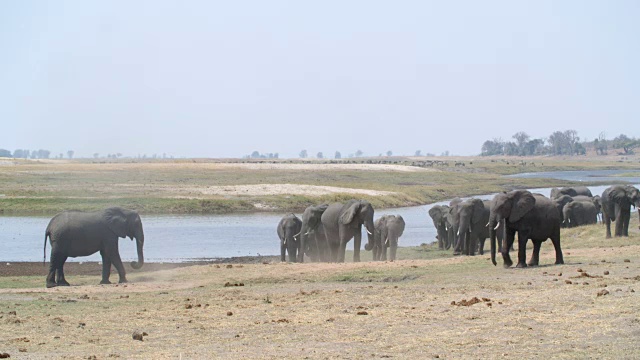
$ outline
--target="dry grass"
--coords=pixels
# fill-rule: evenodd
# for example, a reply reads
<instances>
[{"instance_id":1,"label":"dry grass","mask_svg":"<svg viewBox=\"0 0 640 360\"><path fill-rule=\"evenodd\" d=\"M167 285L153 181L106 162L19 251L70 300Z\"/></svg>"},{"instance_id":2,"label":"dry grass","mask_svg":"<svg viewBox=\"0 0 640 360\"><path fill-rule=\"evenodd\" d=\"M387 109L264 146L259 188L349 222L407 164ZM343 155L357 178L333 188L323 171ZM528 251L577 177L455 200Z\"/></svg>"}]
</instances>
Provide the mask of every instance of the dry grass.
<instances>
[{"instance_id":1,"label":"dry grass","mask_svg":"<svg viewBox=\"0 0 640 360\"><path fill-rule=\"evenodd\" d=\"M281 161L277 163L227 163L211 160L134 161L90 162L83 160L16 161L8 160L0 162L0 214L53 214L67 209L94 210L114 205L135 209L145 213L215 213L261 211L300 211L313 203L343 201L355 197L367 199L377 208L425 204L458 196L484 194L519 187L542 187L566 185L566 182L540 179L513 179L500 176L517 172L583 169L634 168L638 162L636 158L619 163L611 158L493 158L467 157L463 158L437 158L450 162L448 167L421 168L412 166L371 164L330 164L318 161L302 164ZM453 167L455 161L466 162L465 167ZM412 162L414 158L402 158L398 160Z\"/></svg>"},{"instance_id":2,"label":"dry grass","mask_svg":"<svg viewBox=\"0 0 640 360\"><path fill-rule=\"evenodd\" d=\"M605 240L601 224L562 231L566 265L552 266L554 257L552 244L544 243L540 267L508 270L490 265L488 255L452 258L447 252L424 251L426 259L401 260L393 263L299 264L274 263L194 266L166 271L130 275L131 284L99 286L97 276L67 276L73 287L44 290L44 278L2 278L19 288L0 290L1 317L0 349L18 358L127 358L161 359L192 358L256 359L395 358L596 358L631 359L640 357L637 338L640 333L640 235L634 218L630 238ZM131 339L135 329L148 333L142 342ZM481 301L470 306L451 305L475 297ZM605 289L608 295L598 296Z\"/></svg>"}]
</instances>

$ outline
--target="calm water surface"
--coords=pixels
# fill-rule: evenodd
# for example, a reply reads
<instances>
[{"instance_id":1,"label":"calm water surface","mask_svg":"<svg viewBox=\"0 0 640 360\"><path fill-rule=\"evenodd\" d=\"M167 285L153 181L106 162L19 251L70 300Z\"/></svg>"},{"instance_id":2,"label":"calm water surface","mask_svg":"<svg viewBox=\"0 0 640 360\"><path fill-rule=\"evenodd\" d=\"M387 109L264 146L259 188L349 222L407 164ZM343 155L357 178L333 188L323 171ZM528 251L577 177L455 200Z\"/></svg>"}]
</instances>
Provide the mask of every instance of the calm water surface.
<instances>
[{"instance_id":1,"label":"calm water surface","mask_svg":"<svg viewBox=\"0 0 640 360\"><path fill-rule=\"evenodd\" d=\"M143 224L145 232L145 260L152 262L175 262L239 256L272 255L279 255L279 240L276 234L276 227L283 214L271 214L257 213L253 214L219 215L177 215L143 216ZM44 232L51 217L0 217L0 261L6 262L17 261L43 261ZM388 209L376 209L376 218L385 214L400 214L405 218L406 228L400 240L400 246L414 246L435 241L436 231L428 215L428 210L435 205L449 204L449 200L422 206ZM546 178L559 176L563 179L597 181L602 172L571 172L544 173ZM120 254L124 260L136 260L135 242L128 239L120 239ZM99 253L88 257L69 259L69 261L101 261ZM602 193L609 185L589 187L594 195ZM529 189L549 197L551 188ZM519 174L519 177L539 177L538 174ZM495 194L487 194L476 198L491 199ZM640 184L640 178L631 178L633 183ZM363 233L363 243L366 242L366 233ZM47 243L47 261L50 247ZM630 178L615 178L623 181ZM352 248L353 240L347 247ZM616 174L608 171L606 175Z\"/></svg>"}]
</instances>

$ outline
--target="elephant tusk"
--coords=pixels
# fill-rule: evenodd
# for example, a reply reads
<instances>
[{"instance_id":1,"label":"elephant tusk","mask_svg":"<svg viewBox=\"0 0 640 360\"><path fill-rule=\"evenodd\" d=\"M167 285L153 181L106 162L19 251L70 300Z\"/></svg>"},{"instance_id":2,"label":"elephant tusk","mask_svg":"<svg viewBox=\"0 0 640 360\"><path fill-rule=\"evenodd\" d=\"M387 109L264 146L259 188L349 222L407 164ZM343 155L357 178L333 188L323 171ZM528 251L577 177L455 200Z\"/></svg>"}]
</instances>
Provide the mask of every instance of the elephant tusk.
<instances>
[{"instance_id":1,"label":"elephant tusk","mask_svg":"<svg viewBox=\"0 0 640 360\"><path fill-rule=\"evenodd\" d=\"M368 230L365 226L365 229L369 235L374 235Z\"/></svg>"},{"instance_id":2,"label":"elephant tusk","mask_svg":"<svg viewBox=\"0 0 640 360\"><path fill-rule=\"evenodd\" d=\"M489 227L490 225L489 221L485 226L485 227Z\"/></svg>"},{"instance_id":3,"label":"elephant tusk","mask_svg":"<svg viewBox=\"0 0 640 360\"><path fill-rule=\"evenodd\" d=\"M494 230L498 230L498 229L500 225L499 221L496 226L495 225Z\"/></svg>"},{"instance_id":4,"label":"elephant tusk","mask_svg":"<svg viewBox=\"0 0 640 360\"><path fill-rule=\"evenodd\" d=\"M385 241L385 245L388 245L389 241L388 237Z\"/></svg>"},{"instance_id":5,"label":"elephant tusk","mask_svg":"<svg viewBox=\"0 0 640 360\"><path fill-rule=\"evenodd\" d=\"M310 232L309 230L306 234L305 232L305 236L306 236L312 233L311 229Z\"/></svg>"},{"instance_id":6,"label":"elephant tusk","mask_svg":"<svg viewBox=\"0 0 640 360\"><path fill-rule=\"evenodd\" d=\"M295 238L296 238L301 234L301 230L300 232L292 236Z\"/></svg>"}]
</instances>

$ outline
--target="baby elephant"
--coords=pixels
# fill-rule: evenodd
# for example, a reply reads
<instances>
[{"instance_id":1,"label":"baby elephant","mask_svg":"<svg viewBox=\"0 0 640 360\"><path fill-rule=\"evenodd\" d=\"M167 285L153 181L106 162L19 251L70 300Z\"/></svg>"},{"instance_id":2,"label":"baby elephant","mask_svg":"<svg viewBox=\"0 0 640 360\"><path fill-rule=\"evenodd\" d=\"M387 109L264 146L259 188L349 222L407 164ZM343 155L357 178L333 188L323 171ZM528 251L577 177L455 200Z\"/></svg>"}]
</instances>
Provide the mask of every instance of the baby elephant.
<instances>
[{"instance_id":1,"label":"baby elephant","mask_svg":"<svg viewBox=\"0 0 640 360\"><path fill-rule=\"evenodd\" d=\"M286 259L286 254L288 251L289 258L289 262L297 262L297 255L298 251L302 251L305 249L300 249L300 243L299 239L302 226L302 222L295 214L290 214L283 217L280 221L277 228L277 234L280 239L281 259L283 263Z\"/></svg>"},{"instance_id":2,"label":"baby elephant","mask_svg":"<svg viewBox=\"0 0 640 360\"><path fill-rule=\"evenodd\" d=\"M369 251L373 251L373 261L387 261L387 248L390 248L390 252L389 261L395 261L399 238L402 236L405 227L405 222L401 215L385 215L375 221L375 230L373 243L370 242L365 245L365 250Z\"/></svg>"}]
</instances>

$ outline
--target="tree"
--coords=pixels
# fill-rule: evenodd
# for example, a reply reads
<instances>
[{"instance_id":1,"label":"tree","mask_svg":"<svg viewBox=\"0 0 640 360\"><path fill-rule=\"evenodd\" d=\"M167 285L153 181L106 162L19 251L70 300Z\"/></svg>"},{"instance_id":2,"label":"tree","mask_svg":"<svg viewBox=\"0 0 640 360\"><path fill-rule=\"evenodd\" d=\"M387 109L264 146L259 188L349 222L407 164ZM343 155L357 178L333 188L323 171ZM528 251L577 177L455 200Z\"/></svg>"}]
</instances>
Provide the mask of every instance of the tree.
<instances>
[{"instance_id":1,"label":"tree","mask_svg":"<svg viewBox=\"0 0 640 360\"><path fill-rule=\"evenodd\" d=\"M12 155L11 151L4 149L0 149L0 157L12 157Z\"/></svg>"},{"instance_id":2,"label":"tree","mask_svg":"<svg viewBox=\"0 0 640 360\"><path fill-rule=\"evenodd\" d=\"M322 152L318 152L316 156L318 159L323 159L323 154Z\"/></svg>"},{"instance_id":3,"label":"tree","mask_svg":"<svg viewBox=\"0 0 640 360\"><path fill-rule=\"evenodd\" d=\"M390 150L389 149L386 153L387 156L390 157L393 155L392 151Z\"/></svg>"},{"instance_id":4,"label":"tree","mask_svg":"<svg viewBox=\"0 0 640 360\"><path fill-rule=\"evenodd\" d=\"M336 159L341 159L341 153L338 151L336 151L334 157Z\"/></svg>"},{"instance_id":5,"label":"tree","mask_svg":"<svg viewBox=\"0 0 640 360\"><path fill-rule=\"evenodd\" d=\"M68 158L71 159L72 159L74 155L74 151L72 150L68 150L67 153Z\"/></svg>"},{"instance_id":6,"label":"tree","mask_svg":"<svg viewBox=\"0 0 640 360\"><path fill-rule=\"evenodd\" d=\"M519 155L525 155L525 147L526 143L530 140L530 136L524 132L518 132L511 137L516 140L516 144L519 151Z\"/></svg>"},{"instance_id":7,"label":"tree","mask_svg":"<svg viewBox=\"0 0 640 360\"><path fill-rule=\"evenodd\" d=\"M360 150L357 150L355 154L356 157L361 157L363 154L364 153Z\"/></svg>"},{"instance_id":8,"label":"tree","mask_svg":"<svg viewBox=\"0 0 640 360\"><path fill-rule=\"evenodd\" d=\"M254 151L252 152L250 157L253 158L258 158L260 157L260 153L258 151Z\"/></svg>"},{"instance_id":9,"label":"tree","mask_svg":"<svg viewBox=\"0 0 640 360\"><path fill-rule=\"evenodd\" d=\"M50 151L49 150L41 149L37 151L37 154L38 158L43 159L48 159L50 155Z\"/></svg>"},{"instance_id":10,"label":"tree","mask_svg":"<svg viewBox=\"0 0 640 360\"><path fill-rule=\"evenodd\" d=\"M624 154L632 154L635 152L632 150L640 145L640 140L634 138L630 138L624 134L620 134L620 135L614 138L612 144L614 149L623 149Z\"/></svg>"},{"instance_id":11,"label":"tree","mask_svg":"<svg viewBox=\"0 0 640 360\"><path fill-rule=\"evenodd\" d=\"M417 157L421 156L421 150L416 150L414 156L418 156Z\"/></svg>"},{"instance_id":12,"label":"tree","mask_svg":"<svg viewBox=\"0 0 640 360\"><path fill-rule=\"evenodd\" d=\"M304 149L300 151L299 156L301 158L307 158L308 154L307 155L307 151L308 150Z\"/></svg>"},{"instance_id":13,"label":"tree","mask_svg":"<svg viewBox=\"0 0 640 360\"><path fill-rule=\"evenodd\" d=\"M450 152L447 150L443 152L442 151L441 156L449 156Z\"/></svg>"},{"instance_id":14,"label":"tree","mask_svg":"<svg viewBox=\"0 0 640 360\"><path fill-rule=\"evenodd\" d=\"M503 155L504 153L504 145L501 139L497 138L492 139L494 140L488 140L483 143L481 150L481 155L484 156L499 155Z\"/></svg>"},{"instance_id":15,"label":"tree","mask_svg":"<svg viewBox=\"0 0 640 360\"><path fill-rule=\"evenodd\" d=\"M274 158L277 159L279 158L279 153L274 153Z\"/></svg>"},{"instance_id":16,"label":"tree","mask_svg":"<svg viewBox=\"0 0 640 360\"><path fill-rule=\"evenodd\" d=\"M99 157L99 153L95 153L94 152L93 157L97 159ZM146 158L146 155L145 156Z\"/></svg>"}]
</instances>

